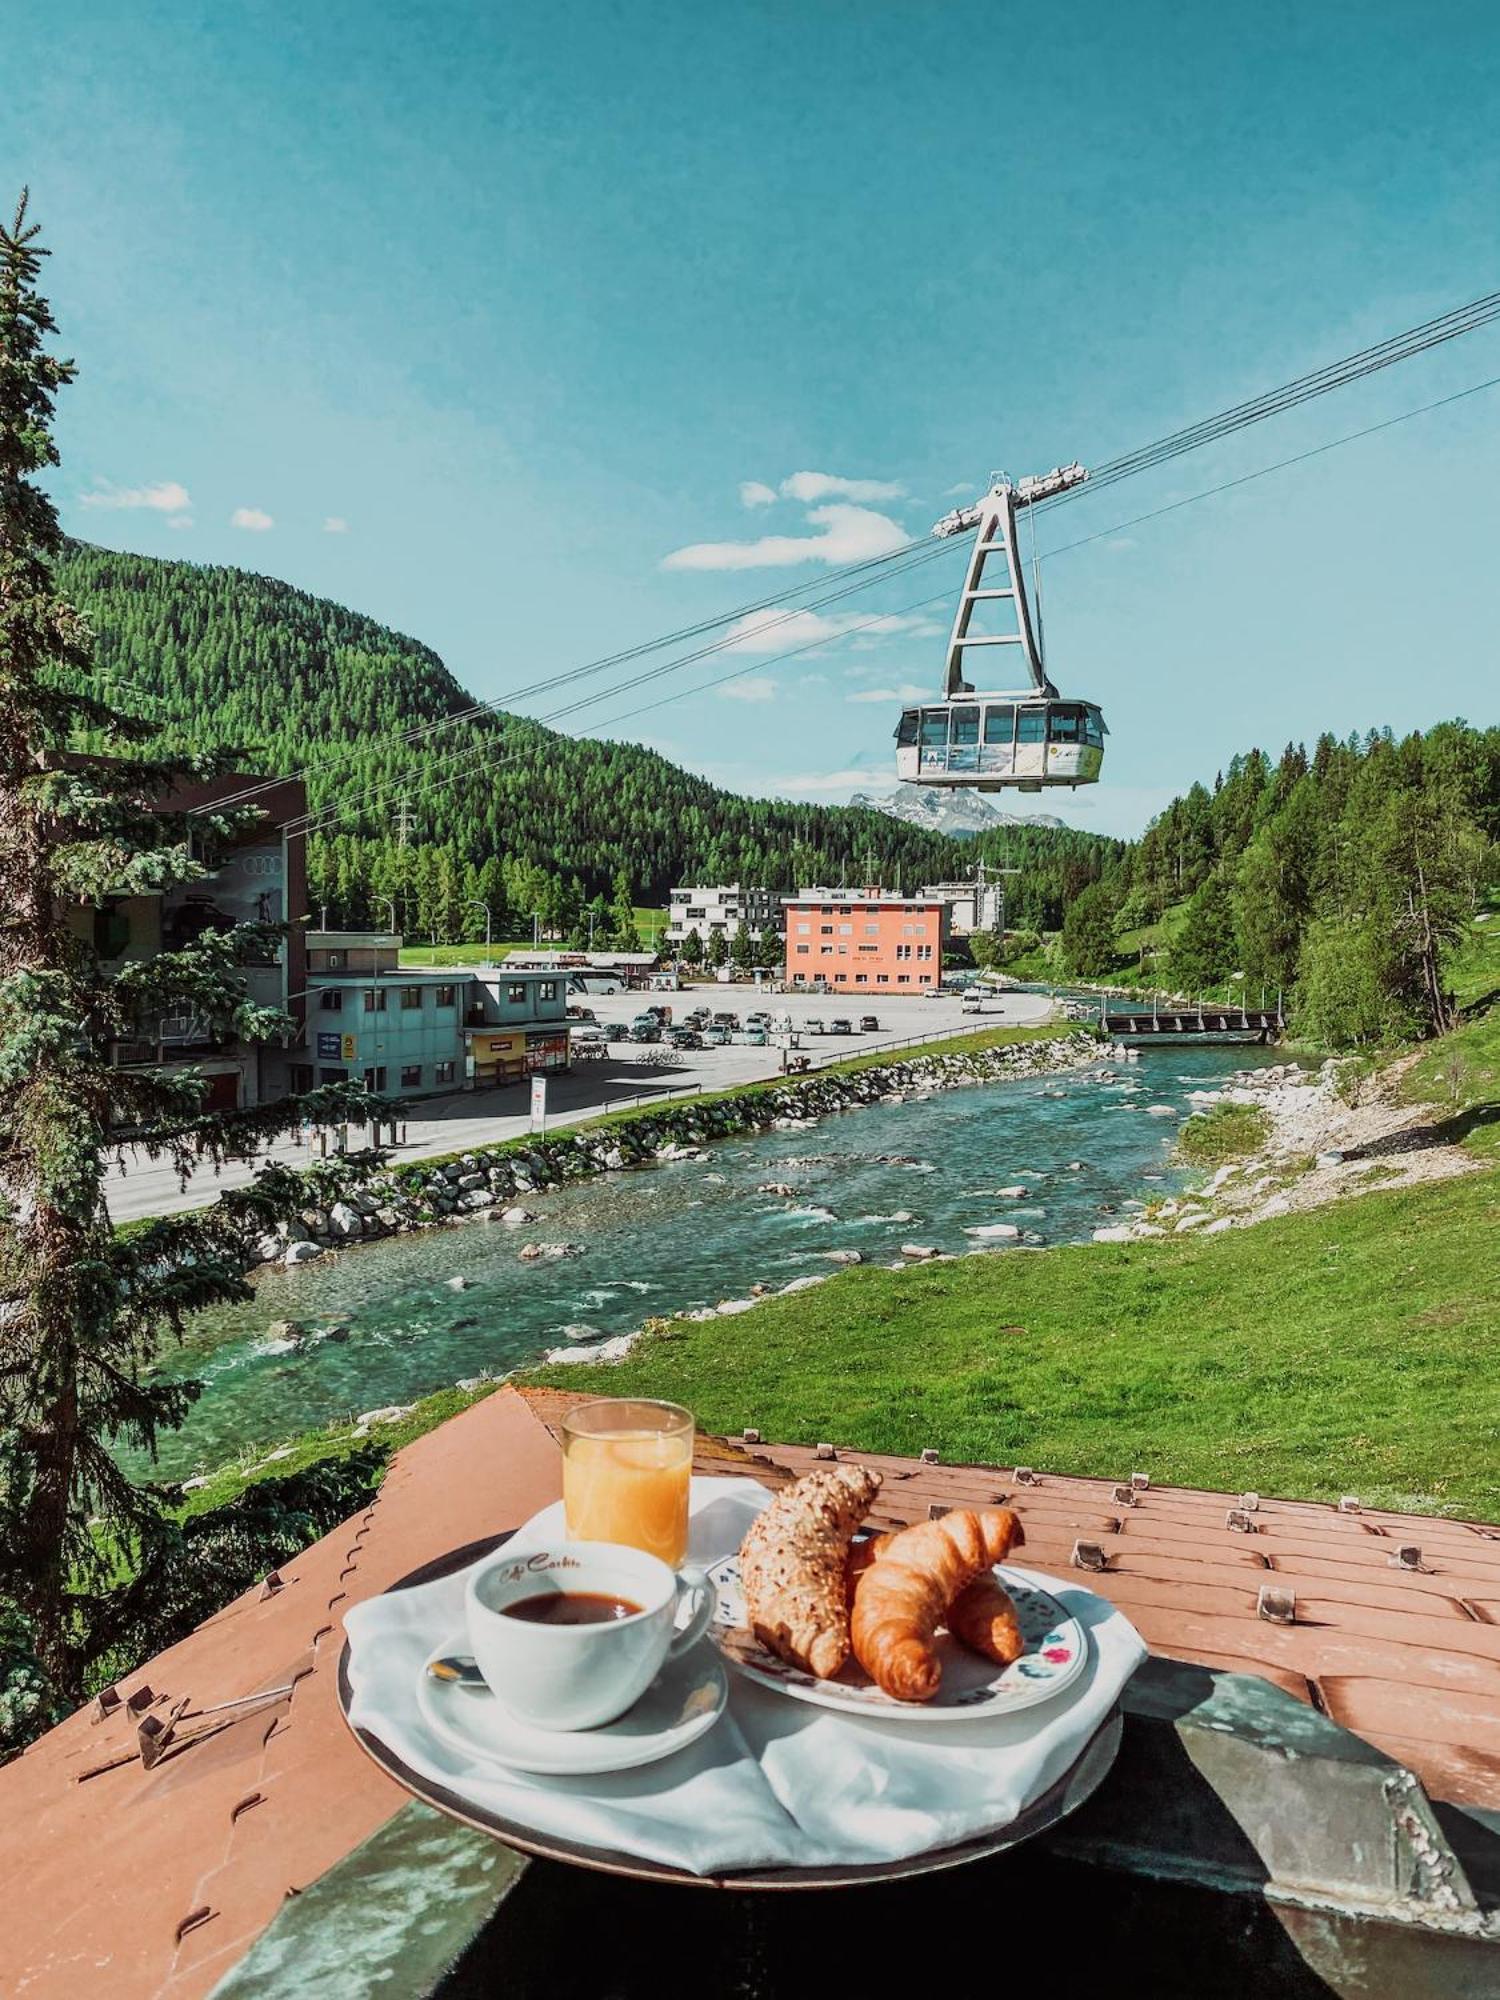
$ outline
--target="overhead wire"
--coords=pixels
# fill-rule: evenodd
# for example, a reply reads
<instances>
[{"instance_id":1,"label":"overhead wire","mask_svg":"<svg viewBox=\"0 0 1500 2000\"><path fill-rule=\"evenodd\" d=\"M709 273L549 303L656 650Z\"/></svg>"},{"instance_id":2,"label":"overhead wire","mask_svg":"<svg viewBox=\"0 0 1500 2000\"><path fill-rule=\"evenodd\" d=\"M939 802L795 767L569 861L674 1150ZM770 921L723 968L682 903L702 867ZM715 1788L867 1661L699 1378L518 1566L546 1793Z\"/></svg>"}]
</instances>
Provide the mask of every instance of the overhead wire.
<instances>
[{"instance_id":1,"label":"overhead wire","mask_svg":"<svg viewBox=\"0 0 1500 2000\"><path fill-rule=\"evenodd\" d=\"M1033 504L1032 511L1061 504L1147 470L1437 346L1500 318L1500 292L1494 292L1347 356L1103 464L1085 482ZM934 543L925 536L757 600L426 722L382 740L393 750L545 692L567 687L682 641L781 606L791 605L759 629L762 634L941 554L960 541ZM731 631L710 644L535 720L546 724L610 696L626 692L738 644L744 634ZM315 831L374 795L412 784L405 776L280 824L285 831ZM250 801L286 780L266 779L216 802L214 809ZM306 779L368 752L363 743L295 774ZM836 580L842 587L795 606L791 600ZM455 756L467 762L490 746L466 746ZM1121 530L1111 527L1065 547L1072 548ZM1290 464L1335 447L1331 444L1280 463ZM1178 502L1137 519L1144 520L1188 502ZM1231 481L1208 491L1219 492L1243 481ZM1350 437L1367 435L1387 425L1376 425ZM431 767L439 772L452 756Z\"/></svg>"}]
</instances>

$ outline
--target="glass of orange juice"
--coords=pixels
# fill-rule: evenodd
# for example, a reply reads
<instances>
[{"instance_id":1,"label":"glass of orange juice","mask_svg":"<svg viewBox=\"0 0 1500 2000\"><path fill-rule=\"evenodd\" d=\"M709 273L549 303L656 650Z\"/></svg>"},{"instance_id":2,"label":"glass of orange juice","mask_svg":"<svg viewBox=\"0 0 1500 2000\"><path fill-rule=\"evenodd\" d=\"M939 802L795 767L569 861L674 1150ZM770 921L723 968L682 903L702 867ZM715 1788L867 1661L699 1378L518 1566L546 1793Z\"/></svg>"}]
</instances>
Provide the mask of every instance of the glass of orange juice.
<instances>
[{"instance_id":1,"label":"glass of orange juice","mask_svg":"<svg viewBox=\"0 0 1500 2000\"><path fill-rule=\"evenodd\" d=\"M563 1480L566 1533L570 1539L625 1544L648 1552L676 1568L687 1555L690 1480L695 1418L682 1406L655 1400L599 1399L576 1406L562 1421L564 1461Z\"/></svg>"}]
</instances>

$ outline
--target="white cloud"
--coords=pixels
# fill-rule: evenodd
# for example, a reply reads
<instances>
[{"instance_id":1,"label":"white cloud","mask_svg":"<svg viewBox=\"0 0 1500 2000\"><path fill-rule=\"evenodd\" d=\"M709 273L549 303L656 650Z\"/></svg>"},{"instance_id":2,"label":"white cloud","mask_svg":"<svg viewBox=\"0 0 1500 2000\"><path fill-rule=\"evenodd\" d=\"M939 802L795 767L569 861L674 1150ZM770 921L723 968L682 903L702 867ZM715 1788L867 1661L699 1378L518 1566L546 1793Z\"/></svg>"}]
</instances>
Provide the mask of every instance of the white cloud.
<instances>
[{"instance_id":1,"label":"white cloud","mask_svg":"<svg viewBox=\"0 0 1500 2000\"><path fill-rule=\"evenodd\" d=\"M806 536L765 536L751 542L699 543L676 550L663 559L663 570L719 571L797 565L814 561L838 566L888 555L910 540L904 529L886 515L850 504L832 504L811 509L806 516L809 525L821 532Z\"/></svg>"},{"instance_id":2,"label":"white cloud","mask_svg":"<svg viewBox=\"0 0 1500 2000\"><path fill-rule=\"evenodd\" d=\"M170 530L181 531L191 529L195 523L192 514L177 514L168 518L166 525Z\"/></svg>"},{"instance_id":3,"label":"white cloud","mask_svg":"<svg viewBox=\"0 0 1500 2000\"><path fill-rule=\"evenodd\" d=\"M780 491L783 496L810 505L818 501L835 498L858 502L890 501L904 497L905 489L900 483L853 479L812 471L798 471L782 481Z\"/></svg>"},{"instance_id":4,"label":"white cloud","mask_svg":"<svg viewBox=\"0 0 1500 2000\"><path fill-rule=\"evenodd\" d=\"M739 497L742 505L748 508L773 504L777 498L775 489L763 483L755 481L744 481L739 485Z\"/></svg>"},{"instance_id":5,"label":"white cloud","mask_svg":"<svg viewBox=\"0 0 1500 2000\"><path fill-rule=\"evenodd\" d=\"M719 691L724 698L756 703L774 700L778 692L778 684L773 678L750 676L727 683Z\"/></svg>"},{"instance_id":6,"label":"white cloud","mask_svg":"<svg viewBox=\"0 0 1500 2000\"><path fill-rule=\"evenodd\" d=\"M863 690L845 695L846 701L854 703L898 704L928 699L932 690L910 683L904 683L898 687L892 688L885 687Z\"/></svg>"},{"instance_id":7,"label":"white cloud","mask_svg":"<svg viewBox=\"0 0 1500 2000\"><path fill-rule=\"evenodd\" d=\"M247 531L259 533L268 531L274 527L274 518L259 508L249 507L239 507L234 510L230 517L230 526Z\"/></svg>"},{"instance_id":8,"label":"white cloud","mask_svg":"<svg viewBox=\"0 0 1500 2000\"><path fill-rule=\"evenodd\" d=\"M965 481L956 484L945 490L944 497L966 497L973 499L975 491L973 482Z\"/></svg>"},{"instance_id":9,"label":"white cloud","mask_svg":"<svg viewBox=\"0 0 1500 2000\"><path fill-rule=\"evenodd\" d=\"M348 522L344 517L334 516L327 516L323 522L323 532L330 534L345 534L348 530Z\"/></svg>"},{"instance_id":10,"label":"white cloud","mask_svg":"<svg viewBox=\"0 0 1500 2000\"><path fill-rule=\"evenodd\" d=\"M858 642L903 635L929 635L937 629L928 619L902 614L869 615L855 612L826 615L807 610L789 612L773 610L746 614L728 627L726 651L753 654L772 654L796 648L807 648L821 641L832 643L848 634L859 634Z\"/></svg>"},{"instance_id":11,"label":"white cloud","mask_svg":"<svg viewBox=\"0 0 1500 2000\"><path fill-rule=\"evenodd\" d=\"M117 488L108 482L101 482L96 489L80 496L80 505L115 510L144 509L178 515L192 507L188 490L178 482L164 481L140 488L126 489Z\"/></svg>"}]
</instances>

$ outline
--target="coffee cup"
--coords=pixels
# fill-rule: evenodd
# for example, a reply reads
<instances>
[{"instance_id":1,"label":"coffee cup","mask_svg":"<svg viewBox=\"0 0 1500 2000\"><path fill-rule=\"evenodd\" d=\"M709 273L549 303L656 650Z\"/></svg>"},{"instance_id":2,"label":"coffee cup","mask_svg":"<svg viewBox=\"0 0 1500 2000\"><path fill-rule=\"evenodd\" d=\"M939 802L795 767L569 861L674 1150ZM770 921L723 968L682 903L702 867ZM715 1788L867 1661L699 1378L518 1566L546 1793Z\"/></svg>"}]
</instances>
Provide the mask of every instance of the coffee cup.
<instances>
[{"instance_id":1,"label":"coffee cup","mask_svg":"<svg viewBox=\"0 0 1500 2000\"><path fill-rule=\"evenodd\" d=\"M542 1729L561 1731L588 1729L617 1719L641 1697L668 1659L679 1657L702 1636L712 1616L716 1594L700 1570L675 1571L645 1551L608 1543L570 1542L508 1554L502 1551L473 1568L465 1589L465 1612L470 1645L477 1666L494 1695L516 1718ZM677 1624L684 1603L690 1607L685 1624Z\"/></svg>"}]
</instances>

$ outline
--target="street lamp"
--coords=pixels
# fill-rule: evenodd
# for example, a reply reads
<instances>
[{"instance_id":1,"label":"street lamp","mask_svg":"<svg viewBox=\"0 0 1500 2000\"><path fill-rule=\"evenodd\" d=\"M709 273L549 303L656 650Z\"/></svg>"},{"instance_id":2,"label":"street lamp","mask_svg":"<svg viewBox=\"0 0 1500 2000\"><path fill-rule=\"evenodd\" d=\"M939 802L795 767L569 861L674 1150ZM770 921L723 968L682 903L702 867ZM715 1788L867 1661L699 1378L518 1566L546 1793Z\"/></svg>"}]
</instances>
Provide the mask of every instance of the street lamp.
<instances>
[{"instance_id":1,"label":"street lamp","mask_svg":"<svg viewBox=\"0 0 1500 2000\"><path fill-rule=\"evenodd\" d=\"M477 899L472 899L464 906L482 909L486 919L485 940L485 947L487 958L490 951L492 936L492 913L489 905Z\"/></svg>"}]
</instances>

